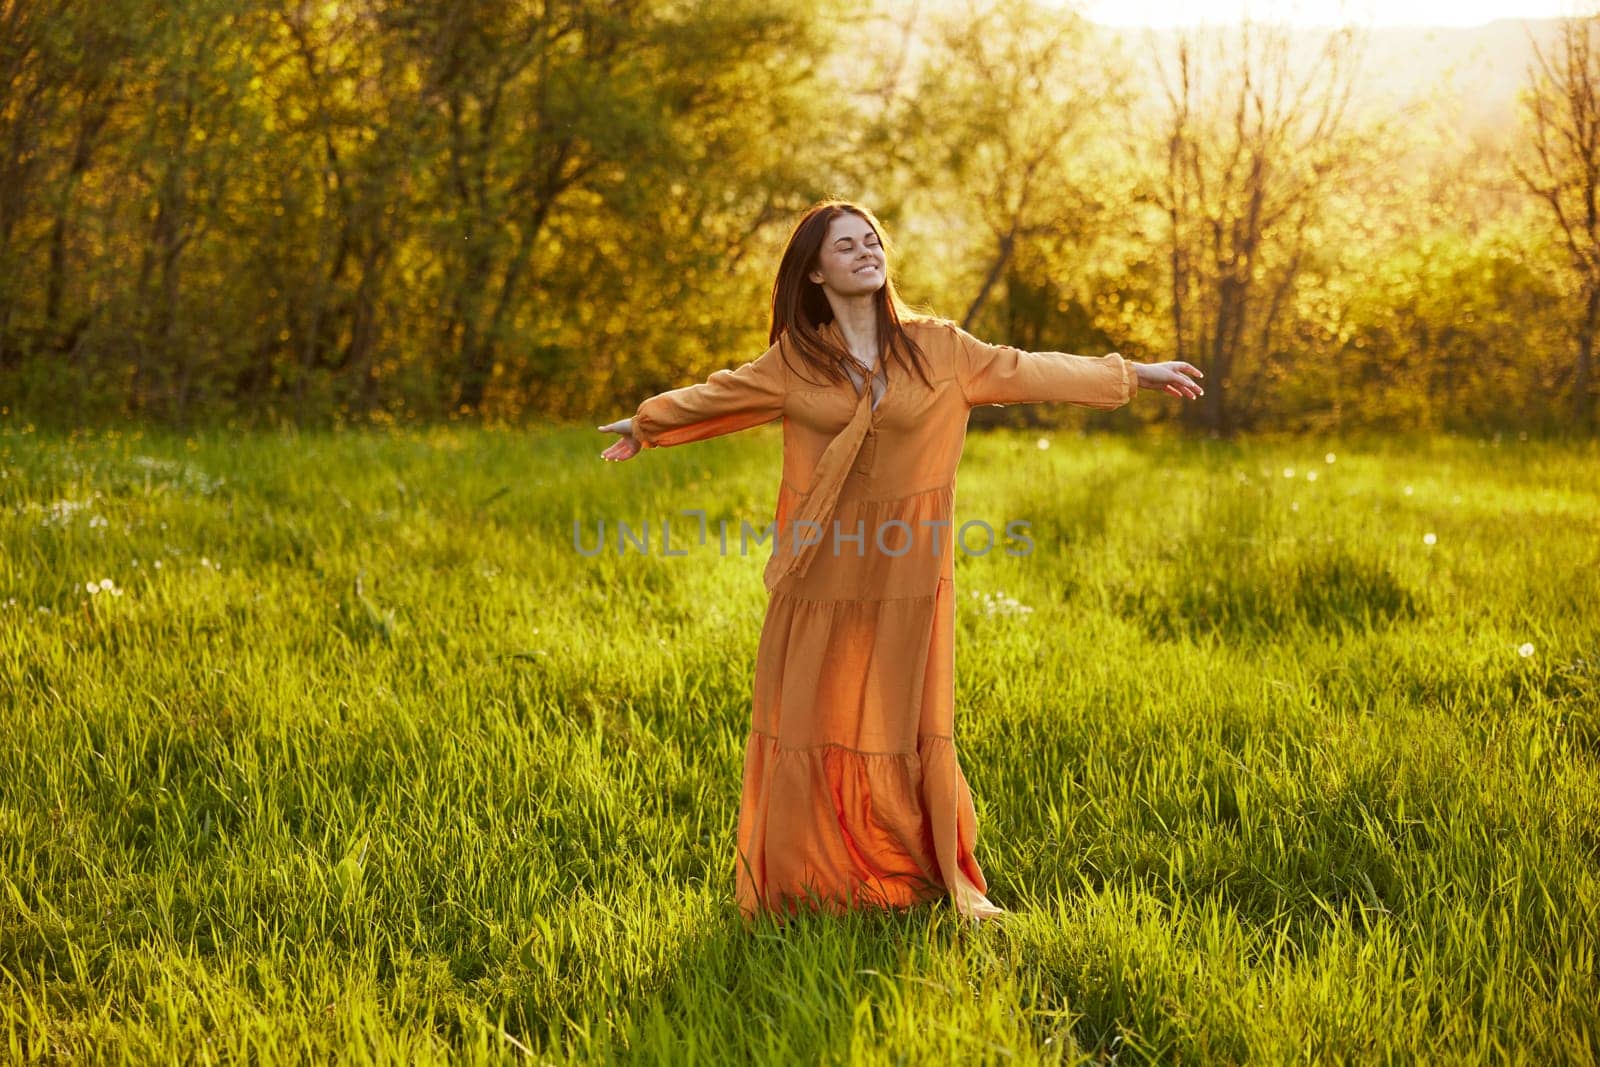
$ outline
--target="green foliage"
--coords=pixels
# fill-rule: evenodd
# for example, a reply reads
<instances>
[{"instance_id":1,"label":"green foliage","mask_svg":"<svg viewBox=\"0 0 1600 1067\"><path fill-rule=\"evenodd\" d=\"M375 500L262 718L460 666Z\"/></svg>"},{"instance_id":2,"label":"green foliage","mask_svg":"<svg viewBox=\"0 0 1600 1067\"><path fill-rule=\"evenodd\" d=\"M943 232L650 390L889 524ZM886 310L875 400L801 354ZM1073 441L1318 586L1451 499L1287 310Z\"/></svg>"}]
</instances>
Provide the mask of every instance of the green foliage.
<instances>
[{"instance_id":1,"label":"green foliage","mask_svg":"<svg viewBox=\"0 0 1600 1067\"><path fill-rule=\"evenodd\" d=\"M771 280L792 221L816 198L837 194L873 205L899 245L894 267L907 298L995 340L1033 348L1192 361L1209 375L1206 402L1146 413L1213 431L1394 429L1581 431L1599 298L1569 226L1585 180L1578 159L1552 152L1564 123L1593 114L1593 78L1541 76L1521 125L1476 144L1424 109L1339 109L1354 42L1323 65L1256 29L1192 53L1193 93L1169 98L1172 41L1131 42L1039 0L847 5L830 0L509 4L497 0L264 4L192 0L40 0L7 8L0 60L0 410L62 427L140 420L177 426L383 424L469 417L500 423L626 414L641 398L748 360L765 346Z\"/></svg>"},{"instance_id":2,"label":"green foliage","mask_svg":"<svg viewBox=\"0 0 1600 1067\"><path fill-rule=\"evenodd\" d=\"M960 1056L1033 1062L1587 1062L1600 1053L1596 945L1600 922L1600 585L1600 455L1593 445L1440 436L1243 443L999 433L969 440L958 520L1031 520L1031 555L958 556L958 734L980 813L979 857L1008 921L967 931L945 905L744 930L732 902L734 821L761 609L760 558L718 553L714 523L769 516L779 437L772 428L603 466L593 431L526 434L459 428L327 433L47 434L0 426L0 986L0 1043L16 1061L553 1061L944 1062ZM570 524L667 519L688 557L576 553ZM680 508L710 513L707 546Z\"/></svg>"},{"instance_id":3,"label":"green foliage","mask_svg":"<svg viewBox=\"0 0 1600 1067\"><path fill-rule=\"evenodd\" d=\"M85 392L137 416L206 425L234 416L277 423L447 415L459 407L504 417L595 402L594 386L661 378L717 340L745 346L761 329L735 310L752 292L750 273L732 270L744 244L782 221L767 190L781 184L804 196L793 156L773 151L776 136L807 138L821 109L808 56L827 44L815 7L749 1L521 6L495 3L263 5L218 9L208 0L124 5L120 37L97 35L98 18L63 0L18 16L18 98L38 106L0 112L0 204L0 367L25 371L9 400L47 416ZM657 360L620 361L641 335L668 337ZM71 44L92 53L57 58ZM699 309L681 331L683 306Z\"/></svg>"}]
</instances>

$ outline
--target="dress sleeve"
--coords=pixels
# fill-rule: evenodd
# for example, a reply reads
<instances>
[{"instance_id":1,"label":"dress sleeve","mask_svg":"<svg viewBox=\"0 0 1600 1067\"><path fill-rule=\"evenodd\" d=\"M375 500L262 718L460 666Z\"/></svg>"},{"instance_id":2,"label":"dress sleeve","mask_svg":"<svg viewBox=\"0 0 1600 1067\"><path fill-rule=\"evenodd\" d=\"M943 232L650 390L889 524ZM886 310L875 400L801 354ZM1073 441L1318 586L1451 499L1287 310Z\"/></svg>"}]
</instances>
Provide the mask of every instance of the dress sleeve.
<instances>
[{"instance_id":1,"label":"dress sleeve","mask_svg":"<svg viewBox=\"0 0 1600 1067\"><path fill-rule=\"evenodd\" d=\"M1061 402L1110 411L1129 403L1139 389L1135 364L1115 352L1097 358L1058 352L1030 352L1006 345L993 345L979 340L959 327L951 326L957 338L957 377L969 406L1014 403Z\"/></svg>"},{"instance_id":2,"label":"dress sleeve","mask_svg":"<svg viewBox=\"0 0 1600 1067\"><path fill-rule=\"evenodd\" d=\"M677 445L731 433L775 420L782 416L786 388L780 348L776 343L761 356L734 369L718 370L702 383L660 393L641 402L632 418L632 435L644 449Z\"/></svg>"}]
</instances>

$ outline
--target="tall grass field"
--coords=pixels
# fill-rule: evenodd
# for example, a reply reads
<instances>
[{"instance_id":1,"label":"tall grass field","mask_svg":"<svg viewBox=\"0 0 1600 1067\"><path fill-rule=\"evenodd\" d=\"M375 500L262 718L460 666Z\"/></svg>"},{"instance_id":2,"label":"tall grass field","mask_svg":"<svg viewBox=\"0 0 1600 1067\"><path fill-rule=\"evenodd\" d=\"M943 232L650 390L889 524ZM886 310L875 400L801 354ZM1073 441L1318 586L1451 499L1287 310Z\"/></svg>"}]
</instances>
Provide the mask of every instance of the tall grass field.
<instances>
[{"instance_id":1,"label":"tall grass field","mask_svg":"<svg viewBox=\"0 0 1600 1067\"><path fill-rule=\"evenodd\" d=\"M1590 1063L1600 1045L1600 446L1499 437L1227 442L1011 430L968 437L955 516L996 530L991 552L974 527L957 559L957 745L979 812L978 858L1007 920L970 928L943 902L900 913L813 915L745 930L733 901L734 835L768 546L739 551L738 529L770 521L782 447L775 425L607 464L595 430L398 429L300 434L49 433L0 422L0 1059L34 1062L1253 1063ZM1008 520L1027 521L1031 552L1001 543ZM617 541L619 519L649 539Z\"/></svg>"}]
</instances>

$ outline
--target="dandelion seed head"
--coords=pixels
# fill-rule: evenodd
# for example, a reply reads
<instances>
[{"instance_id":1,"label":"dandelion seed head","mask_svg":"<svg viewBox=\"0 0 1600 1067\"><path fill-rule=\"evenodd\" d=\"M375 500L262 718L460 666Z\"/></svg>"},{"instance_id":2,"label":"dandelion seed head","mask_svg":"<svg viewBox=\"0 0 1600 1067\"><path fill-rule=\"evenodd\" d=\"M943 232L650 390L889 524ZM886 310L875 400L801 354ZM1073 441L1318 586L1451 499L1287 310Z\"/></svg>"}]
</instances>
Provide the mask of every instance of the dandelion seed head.
<instances>
[{"instance_id":1,"label":"dandelion seed head","mask_svg":"<svg viewBox=\"0 0 1600 1067\"><path fill-rule=\"evenodd\" d=\"M1333 464L1336 459L1336 455L1332 452L1325 453L1324 461L1328 464Z\"/></svg>"},{"instance_id":2,"label":"dandelion seed head","mask_svg":"<svg viewBox=\"0 0 1600 1067\"><path fill-rule=\"evenodd\" d=\"M1520 657L1525 658L1531 657L1535 651L1535 646L1531 643L1523 643L1517 650Z\"/></svg>"},{"instance_id":3,"label":"dandelion seed head","mask_svg":"<svg viewBox=\"0 0 1600 1067\"><path fill-rule=\"evenodd\" d=\"M92 595L99 593L99 585L93 581L88 581L85 586L87 592Z\"/></svg>"},{"instance_id":4,"label":"dandelion seed head","mask_svg":"<svg viewBox=\"0 0 1600 1067\"><path fill-rule=\"evenodd\" d=\"M1039 450L1046 450L1050 447L1050 443L1048 439L1042 437L1037 439L1036 445Z\"/></svg>"},{"instance_id":5,"label":"dandelion seed head","mask_svg":"<svg viewBox=\"0 0 1600 1067\"><path fill-rule=\"evenodd\" d=\"M1436 544L1437 539L1435 534L1432 532L1426 532L1423 537L1423 544L1431 546Z\"/></svg>"},{"instance_id":6,"label":"dandelion seed head","mask_svg":"<svg viewBox=\"0 0 1600 1067\"><path fill-rule=\"evenodd\" d=\"M114 582L109 578L102 578L99 583L100 590L111 590L114 586Z\"/></svg>"},{"instance_id":7,"label":"dandelion seed head","mask_svg":"<svg viewBox=\"0 0 1600 1067\"><path fill-rule=\"evenodd\" d=\"M1318 474L1314 469L1306 472L1306 479L1313 482L1317 480Z\"/></svg>"},{"instance_id":8,"label":"dandelion seed head","mask_svg":"<svg viewBox=\"0 0 1600 1067\"><path fill-rule=\"evenodd\" d=\"M1285 467L1282 473L1284 478L1293 478L1295 473L1294 467Z\"/></svg>"}]
</instances>

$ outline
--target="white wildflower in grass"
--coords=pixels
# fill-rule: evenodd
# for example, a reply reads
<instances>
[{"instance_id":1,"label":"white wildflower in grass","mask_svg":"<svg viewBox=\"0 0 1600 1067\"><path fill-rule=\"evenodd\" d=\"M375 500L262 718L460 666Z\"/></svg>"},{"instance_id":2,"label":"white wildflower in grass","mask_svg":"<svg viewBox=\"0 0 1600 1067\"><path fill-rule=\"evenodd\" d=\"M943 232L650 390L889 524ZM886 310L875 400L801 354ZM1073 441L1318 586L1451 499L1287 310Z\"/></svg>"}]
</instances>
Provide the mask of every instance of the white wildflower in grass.
<instances>
[{"instance_id":1,"label":"white wildflower in grass","mask_svg":"<svg viewBox=\"0 0 1600 1067\"><path fill-rule=\"evenodd\" d=\"M1337 458L1334 452L1327 452L1324 458L1326 464L1333 464Z\"/></svg>"},{"instance_id":2,"label":"white wildflower in grass","mask_svg":"<svg viewBox=\"0 0 1600 1067\"><path fill-rule=\"evenodd\" d=\"M1032 607L1022 604L1014 598L1008 596L1002 591L998 591L994 594L983 593L983 597L985 614L990 616L1001 615L1009 615L1024 616L1034 610Z\"/></svg>"},{"instance_id":3,"label":"white wildflower in grass","mask_svg":"<svg viewBox=\"0 0 1600 1067\"><path fill-rule=\"evenodd\" d=\"M153 564L154 568L161 569L163 565L163 561L159 559L156 559Z\"/></svg>"},{"instance_id":4,"label":"white wildflower in grass","mask_svg":"<svg viewBox=\"0 0 1600 1067\"><path fill-rule=\"evenodd\" d=\"M1318 475L1315 470L1309 470L1306 474L1306 479L1313 482L1317 480Z\"/></svg>"},{"instance_id":5,"label":"white wildflower in grass","mask_svg":"<svg viewBox=\"0 0 1600 1067\"><path fill-rule=\"evenodd\" d=\"M132 459L133 465L141 470L149 481L160 480L172 485L197 491L203 495L210 495L223 485L227 479L211 477L192 465L148 456L137 456Z\"/></svg>"},{"instance_id":6,"label":"white wildflower in grass","mask_svg":"<svg viewBox=\"0 0 1600 1067\"><path fill-rule=\"evenodd\" d=\"M1532 643L1523 643L1517 650L1520 657L1525 658L1532 657L1536 649Z\"/></svg>"},{"instance_id":7,"label":"white wildflower in grass","mask_svg":"<svg viewBox=\"0 0 1600 1067\"><path fill-rule=\"evenodd\" d=\"M87 592L92 595L99 593L99 584L93 581L87 582L85 587Z\"/></svg>"},{"instance_id":8,"label":"white wildflower in grass","mask_svg":"<svg viewBox=\"0 0 1600 1067\"><path fill-rule=\"evenodd\" d=\"M1295 471L1293 467L1285 467L1282 472L1284 478L1293 478L1295 474Z\"/></svg>"},{"instance_id":9,"label":"white wildflower in grass","mask_svg":"<svg viewBox=\"0 0 1600 1067\"><path fill-rule=\"evenodd\" d=\"M108 578L102 578L99 583L100 590L111 590L114 586L114 582Z\"/></svg>"},{"instance_id":10,"label":"white wildflower in grass","mask_svg":"<svg viewBox=\"0 0 1600 1067\"><path fill-rule=\"evenodd\" d=\"M1042 437L1037 439L1036 445L1038 449L1045 450L1050 447L1050 443L1048 439Z\"/></svg>"},{"instance_id":11,"label":"white wildflower in grass","mask_svg":"<svg viewBox=\"0 0 1600 1067\"><path fill-rule=\"evenodd\" d=\"M47 527L61 527L67 525L75 514L89 507L92 499L92 495L90 500L79 501L67 499L57 500L41 508L45 513L40 525Z\"/></svg>"},{"instance_id":12,"label":"white wildflower in grass","mask_svg":"<svg viewBox=\"0 0 1600 1067\"><path fill-rule=\"evenodd\" d=\"M1436 544L1437 540L1436 535L1432 532L1426 532L1423 537L1423 542L1425 545L1432 546Z\"/></svg>"},{"instance_id":13,"label":"white wildflower in grass","mask_svg":"<svg viewBox=\"0 0 1600 1067\"><path fill-rule=\"evenodd\" d=\"M90 528L106 528L109 524L107 519L103 516L96 515L91 517L88 524Z\"/></svg>"},{"instance_id":14,"label":"white wildflower in grass","mask_svg":"<svg viewBox=\"0 0 1600 1067\"><path fill-rule=\"evenodd\" d=\"M1413 495L1413 488L1410 484L1403 487L1403 494L1408 497Z\"/></svg>"}]
</instances>

